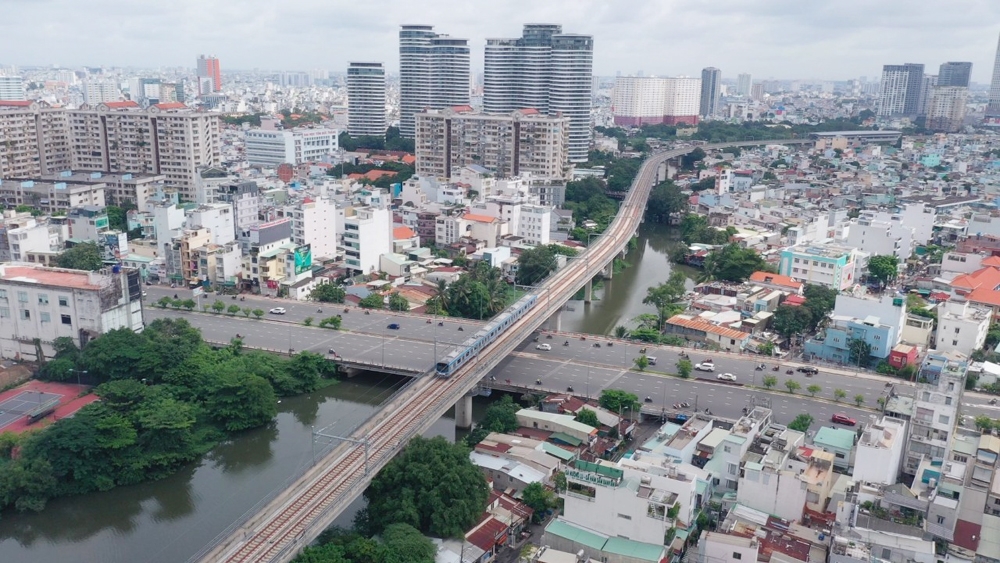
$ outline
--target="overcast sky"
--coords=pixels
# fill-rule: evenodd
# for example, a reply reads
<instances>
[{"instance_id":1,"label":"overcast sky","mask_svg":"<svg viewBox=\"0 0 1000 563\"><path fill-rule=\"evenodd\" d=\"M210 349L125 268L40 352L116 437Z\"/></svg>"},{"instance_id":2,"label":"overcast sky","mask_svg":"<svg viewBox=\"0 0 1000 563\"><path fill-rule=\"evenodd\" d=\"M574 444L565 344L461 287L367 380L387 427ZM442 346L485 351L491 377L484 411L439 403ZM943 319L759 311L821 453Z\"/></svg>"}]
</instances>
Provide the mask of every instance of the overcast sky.
<instances>
[{"instance_id":1,"label":"overcast sky","mask_svg":"<svg viewBox=\"0 0 1000 563\"><path fill-rule=\"evenodd\" d=\"M412 23L435 25L438 32L471 39L473 69L481 69L485 37L518 37L523 23L559 23L565 31L595 36L594 72L600 75L628 74L695 75L705 66L718 66L726 79L748 71L758 78L803 78L842 79L879 75L882 64L924 63L933 75L942 61L973 61L973 82L989 83L1000 30L1000 0L416 0L0 0L0 64L85 66L193 66L198 53L215 53L225 69L343 70L350 60L382 61L393 73L398 67L398 25Z\"/></svg>"}]
</instances>

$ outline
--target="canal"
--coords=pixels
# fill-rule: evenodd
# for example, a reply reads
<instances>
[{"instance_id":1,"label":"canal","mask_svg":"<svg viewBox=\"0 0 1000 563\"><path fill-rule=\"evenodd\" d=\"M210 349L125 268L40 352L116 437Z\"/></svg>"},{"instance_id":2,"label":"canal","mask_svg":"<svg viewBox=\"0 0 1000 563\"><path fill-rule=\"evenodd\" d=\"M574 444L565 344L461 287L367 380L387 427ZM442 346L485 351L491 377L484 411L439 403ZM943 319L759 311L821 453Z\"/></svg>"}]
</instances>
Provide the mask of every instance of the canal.
<instances>
[{"instance_id":1,"label":"canal","mask_svg":"<svg viewBox=\"0 0 1000 563\"><path fill-rule=\"evenodd\" d=\"M676 227L644 222L639 228L637 245L624 259L630 266L615 274L611 280L604 280L602 289L594 291L594 301L589 305L580 300L569 301L561 313L561 327L562 331L611 335L618 324L634 329L633 319L643 313L656 314L655 307L642 303L649 287L665 282L674 268L680 268L689 278L688 289L692 289L697 271L690 267L671 264L669 258L670 253L679 243L679 232ZM554 329L554 323L551 319L545 323L545 328Z\"/></svg>"},{"instance_id":2,"label":"canal","mask_svg":"<svg viewBox=\"0 0 1000 563\"><path fill-rule=\"evenodd\" d=\"M404 383L402 378L373 373L366 373L306 396L283 398L274 424L245 433L216 447L202 460L165 479L103 492L51 500L41 513L6 511L0 517L0 561L21 563L76 562L131 563L178 563L186 560L269 493L284 485L312 461L312 427L327 428L330 433L346 433L375 410L376 406ZM427 435L456 439L454 420L450 413L436 422ZM349 527L357 509L364 505L359 501L336 522ZM486 399L477 397L474 413L480 417L485 410Z\"/></svg>"}]
</instances>

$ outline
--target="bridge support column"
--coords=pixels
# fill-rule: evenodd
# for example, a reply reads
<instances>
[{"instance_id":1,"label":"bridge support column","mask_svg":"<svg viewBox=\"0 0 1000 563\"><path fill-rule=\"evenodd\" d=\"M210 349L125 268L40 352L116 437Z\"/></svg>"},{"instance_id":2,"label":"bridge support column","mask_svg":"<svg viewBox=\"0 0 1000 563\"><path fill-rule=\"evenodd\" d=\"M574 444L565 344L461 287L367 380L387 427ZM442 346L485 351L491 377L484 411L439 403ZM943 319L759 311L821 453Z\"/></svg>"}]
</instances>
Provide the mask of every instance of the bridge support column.
<instances>
[{"instance_id":1,"label":"bridge support column","mask_svg":"<svg viewBox=\"0 0 1000 563\"><path fill-rule=\"evenodd\" d=\"M464 395L455 405L455 423L457 428L468 429L472 428L472 423L473 403L471 395Z\"/></svg>"},{"instance_id":2,"label":"bridge support column","mask_svg":"<svg viewBox=\"0 0 1000 563\"><path fill-rule=\"evenodd\" d=\"M605 268L604 277L609 280L613 279L614 267L614 259Z\"/></svg>"},{"instance_id":3,"label":"bridge support column","mask_svg":"<svg viewBox=\"0 0 1000 563\"><path fill-rule=\"evenodd\" d=\"M554 332L561 332L561 309L555 313L552 318L554 322Z\"/></svg>"},{"instance_id":4,"label":"bridge support column","mask_svg":"<svg viewBox=\"0 0 1000 563\"><path fill-rule=\"evenodd\" d=\"M584 290L584 303L592 303L593 284L593 280L589 279L586 284Z\"/></svg>"}]
</instances>

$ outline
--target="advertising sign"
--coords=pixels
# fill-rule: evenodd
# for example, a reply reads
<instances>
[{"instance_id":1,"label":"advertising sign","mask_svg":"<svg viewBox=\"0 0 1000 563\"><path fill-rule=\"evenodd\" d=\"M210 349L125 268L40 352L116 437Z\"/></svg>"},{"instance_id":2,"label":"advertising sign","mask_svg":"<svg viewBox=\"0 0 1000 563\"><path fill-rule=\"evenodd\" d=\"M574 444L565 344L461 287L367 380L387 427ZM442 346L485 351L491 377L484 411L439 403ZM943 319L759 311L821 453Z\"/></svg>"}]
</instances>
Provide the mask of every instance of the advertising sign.
<instances>
[{"instance_id":1,"label":"advertising sign","mask_svg":"<svg viewBox=\"0 0 1000 563\"><path fill-rule=\"evenodd\" d=\"M294 271L296 276L297 276L310 270L312 266L311 245L307 244L296 248L294 252Z\"/></svg>"}]
</instances>

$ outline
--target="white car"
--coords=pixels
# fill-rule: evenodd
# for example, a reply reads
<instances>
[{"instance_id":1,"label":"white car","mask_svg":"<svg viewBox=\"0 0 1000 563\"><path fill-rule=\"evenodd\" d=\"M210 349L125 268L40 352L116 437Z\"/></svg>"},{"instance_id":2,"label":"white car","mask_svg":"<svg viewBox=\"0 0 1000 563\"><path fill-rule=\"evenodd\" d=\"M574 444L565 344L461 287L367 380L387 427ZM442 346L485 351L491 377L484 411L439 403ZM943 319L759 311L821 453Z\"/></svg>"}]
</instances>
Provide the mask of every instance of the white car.
<instances>
[{"instance_id":1,"label":"white car","mask_svg":"<svg viewBox=\"0 0 1000 563\"><path fill-rule=\"evenodd\" d=\"M270 315L271 314L279 315L283 315L286 313L286 309L282 307L276 307L269 310Z\"/></svg>"},{"instance_id":2,"label":"white car","mask_svg":"<svg viewBox=\"0 0 1000 563\"><path fill-rule=\"evenodd\" d=\"M734 382L736 381L736 377L734 374L730 373L721 373L717 375L717 379L720 380Z\"/></svg>"},{"instance_id":3,"label":"white car","mask_svg":"<svg viewBox=\"0 0 1000 563\"><path fill-rule=\"evenodd\" d=\"M545 343L540 344L536 345L536 350L549 351L552 349L550 344Z\"/></svg>"},{"instance_id":4,"label":"white car","mask_svg":"<svg viewBox=\"0 0 1000 563\"><path fill-rule=\"evenodd\" d=\"M714 372L714 364L710 362L703 362L695 365L694 369L699 371Z\"/></svg>"}]
</instances>

